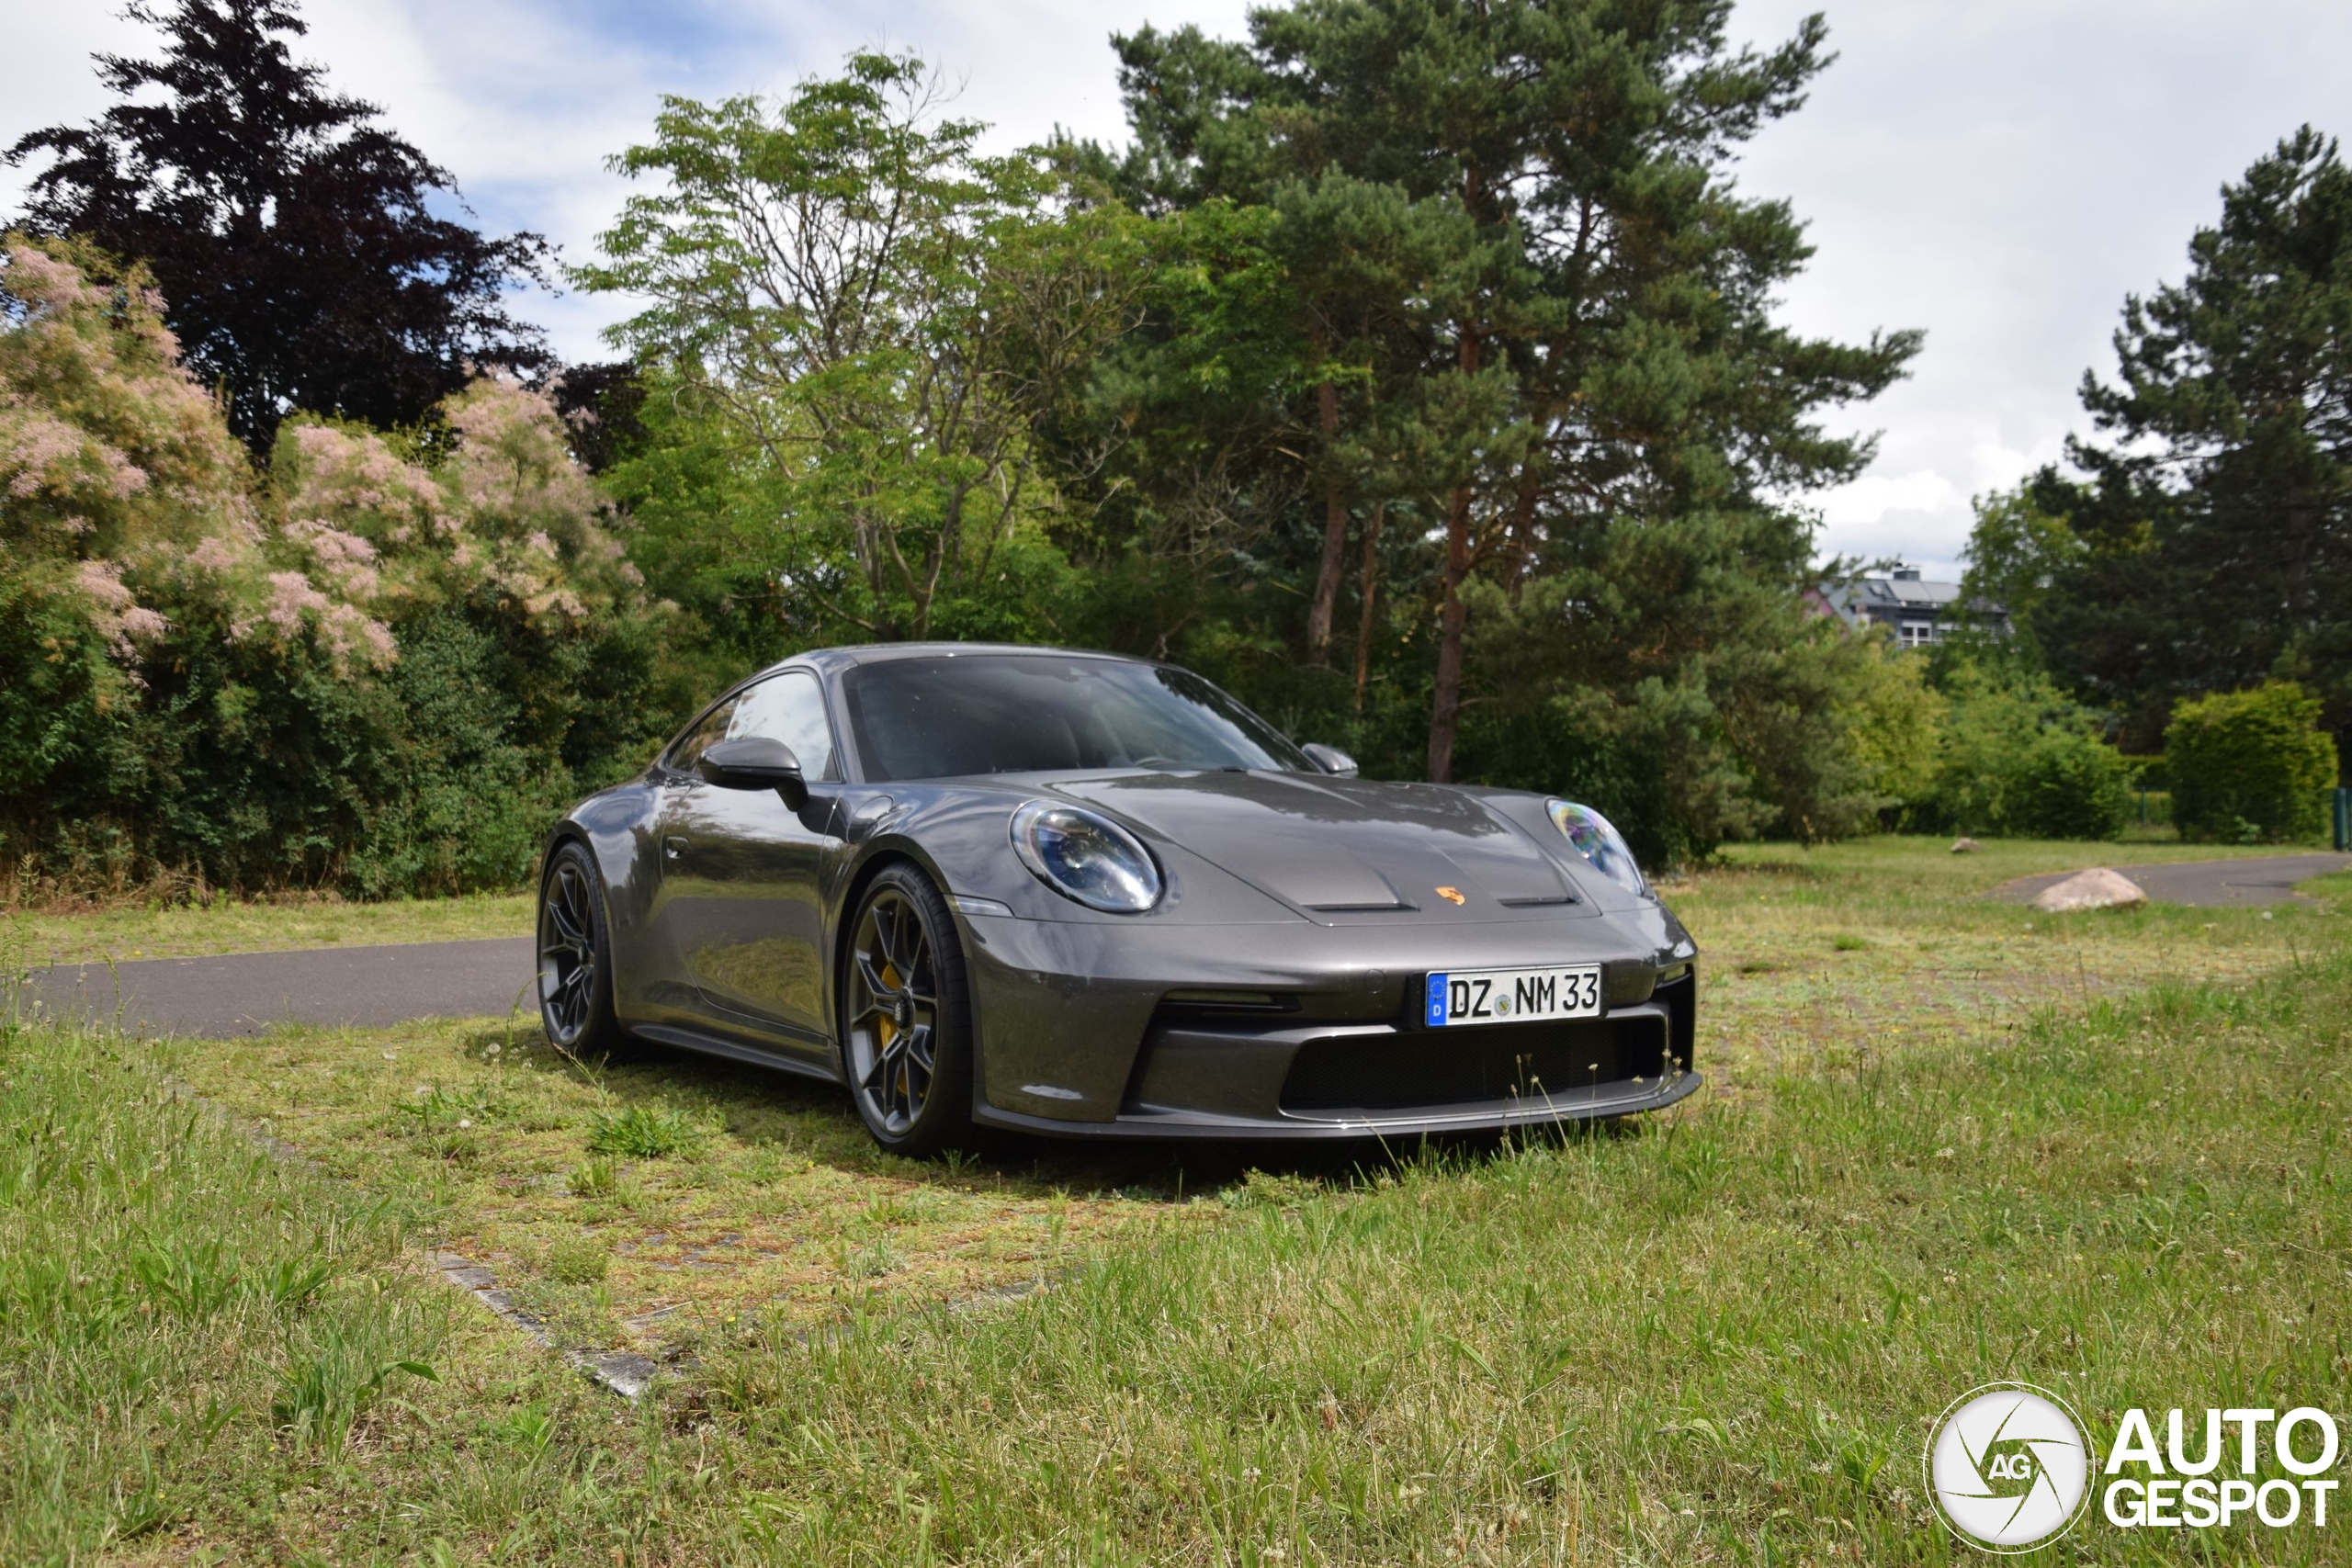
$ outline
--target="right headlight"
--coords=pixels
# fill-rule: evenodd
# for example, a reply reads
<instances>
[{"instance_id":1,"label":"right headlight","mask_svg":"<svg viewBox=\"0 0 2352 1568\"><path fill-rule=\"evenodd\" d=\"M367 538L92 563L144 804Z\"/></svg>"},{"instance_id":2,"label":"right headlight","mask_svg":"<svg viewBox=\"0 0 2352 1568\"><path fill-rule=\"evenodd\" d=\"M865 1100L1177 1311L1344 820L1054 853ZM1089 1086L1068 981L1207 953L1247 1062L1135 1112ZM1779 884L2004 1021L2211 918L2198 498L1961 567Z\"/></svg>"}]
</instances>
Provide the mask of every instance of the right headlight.
<instances>
[{"instance_id":1,"label":"right headlight","mask_svg":"<svg viewBox=\"0 0 2352 1568\"><path fill-rule=\"evenodd\" d=\"M1637 894L1646 892L1646 884L1624 839L1604 817L1589 807L1556 798L1547 801L1547 811L1555 826L1594 868L1621 886Z\"/></svg>"},{"instance_id":2,"label":"right headlight","mask_svg":"<svg viewBox=\"0 0 2352 1568\"><path fill-rule=\"evenodd\" d=\"M1055 890L1079 903L1104 912L1135 913L1151 909L1162 894L1159 870L1144 846L1124 828L1099 814L1064 804L1039 800L1025 803L1013 813L1011 827L1013 848L1028 869Z\"/></svg>"}]
</instances>

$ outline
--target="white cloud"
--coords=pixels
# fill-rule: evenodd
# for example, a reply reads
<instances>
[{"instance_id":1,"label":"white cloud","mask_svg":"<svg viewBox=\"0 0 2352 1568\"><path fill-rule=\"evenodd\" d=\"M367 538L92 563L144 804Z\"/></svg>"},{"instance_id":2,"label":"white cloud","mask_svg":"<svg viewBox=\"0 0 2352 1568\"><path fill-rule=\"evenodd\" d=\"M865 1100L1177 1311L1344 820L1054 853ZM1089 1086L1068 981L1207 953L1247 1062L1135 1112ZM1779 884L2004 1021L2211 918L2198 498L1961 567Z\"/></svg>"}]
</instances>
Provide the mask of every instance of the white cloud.
<instances>
[{"instance_id":1,"label":"white cloud","mask_svg":"<svg viewBox=\"0 0 2352 1568\"><path fill-rule=\"evenodd\" d=\"M2112 370L2110 338L2124 296L2180 276L2191 231L2219 216L2218 189L2302 122L2352 131L2352 83L2338 64L2352 49L2352 9L2323 0L2267 0L2229 7L2174 0L1908 0L1830 8L1831 45L1840 52L1801 112L1766 130L1746 158L1741 181L1751 193L1786 197L1810 223L1817 257L1788 294L1787 316L1803 330L1853 340L1878 327L1925 327L1928 338L1909 378L1873 404L1848 412L1842 428L1883 431L1878 461L1866 479L1824 497L1824 549L1905 555L1933 565L1965 545L1969 496L2008 484L2060 456L2066 433L2086 428L2075 390L2086 369ZM1735 32L1765 43L1787 36L1816 0L1749 0L1734 15Z\"/></svg>"}]
</instances>

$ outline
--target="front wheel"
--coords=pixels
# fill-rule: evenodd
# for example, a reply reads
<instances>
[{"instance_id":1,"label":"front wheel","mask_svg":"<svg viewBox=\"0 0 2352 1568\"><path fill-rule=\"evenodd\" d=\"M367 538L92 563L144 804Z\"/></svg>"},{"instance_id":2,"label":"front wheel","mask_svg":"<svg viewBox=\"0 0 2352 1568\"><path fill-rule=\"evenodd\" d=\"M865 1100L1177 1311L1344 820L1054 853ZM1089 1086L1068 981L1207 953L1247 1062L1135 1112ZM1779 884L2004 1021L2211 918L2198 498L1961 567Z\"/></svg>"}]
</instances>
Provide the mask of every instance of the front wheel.
<instances>
[{"instance_id":1,"label":"front wheel","mask_svg":"<svg viewBox=\"0 0 2352 1568\"><path fill-rule=\"evenodd\" d=\"M600 879L594 860L581 844L567 840L549 858L540 891L538 920L538 988L543 1027L549 1042L569 1055L611 1055L624 1043L624 1033L614 1013L610 944Z\"/></svg>"},{"instance_id":2,"label":"front wheel","mask_svg":"<svg viewBox=\"0 0 2352 1568\"><path fill-rule=\"evenodd\" d=\"M965 969L958 936L944 899L924 875L911 865L895 864L880 872L865 894L850 924L842 987L842 1051L852 1096L876 1142L892 1153L917 1157L965 1142L971 1130L971 1032Z\"/></svg>"}]
</instances>

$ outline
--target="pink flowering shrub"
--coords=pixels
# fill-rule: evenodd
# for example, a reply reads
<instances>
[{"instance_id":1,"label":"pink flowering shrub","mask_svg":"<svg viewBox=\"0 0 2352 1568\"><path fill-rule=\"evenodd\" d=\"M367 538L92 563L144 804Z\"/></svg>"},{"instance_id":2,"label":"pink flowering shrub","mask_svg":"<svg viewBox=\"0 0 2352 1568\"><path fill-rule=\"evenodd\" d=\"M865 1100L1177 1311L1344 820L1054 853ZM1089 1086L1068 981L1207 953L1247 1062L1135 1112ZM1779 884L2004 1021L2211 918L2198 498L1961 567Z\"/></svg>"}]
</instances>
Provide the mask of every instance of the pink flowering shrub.
<instances>
[{"instance_id":1,"label":"pink flowering shrub","mask_svg":"<svg viewBox=\"0 0 2352 1568\"><path fill-rule=\"evenodd\" d=\"M189 378L144 280L78 244L0 236L0 864L33 852L69 867L100 839L222 884L335 883L363 893L508 886L527 874L548 823L580 786L637 761L669 705L649 698L661 619L610 531L607 505L570 457L549 400L515 383L482 378L446 402L439 432L423 441L304 415L286 422L266 474L256 474L209 392Z\"/></svg>"}]
</instances>

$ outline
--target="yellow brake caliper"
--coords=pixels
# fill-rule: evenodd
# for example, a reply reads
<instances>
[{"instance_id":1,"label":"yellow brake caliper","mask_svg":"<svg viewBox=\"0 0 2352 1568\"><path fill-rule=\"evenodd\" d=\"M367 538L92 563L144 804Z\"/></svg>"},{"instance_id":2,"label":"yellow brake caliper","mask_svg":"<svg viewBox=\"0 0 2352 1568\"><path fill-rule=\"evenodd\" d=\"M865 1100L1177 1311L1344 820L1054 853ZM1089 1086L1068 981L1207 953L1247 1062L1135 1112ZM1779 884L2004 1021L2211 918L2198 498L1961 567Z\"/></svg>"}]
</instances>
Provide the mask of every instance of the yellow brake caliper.
<instances>
[{"instance_id":1,"label":"yellow brake caliper","mask_svg":"<svg viewBox=\"0 0 2352 1568\"><path fill-rule=\"evenodd\" d=\"M898 1031L894 1012L887 1011L882 1014L878 1032L879 1047L886 1051L895 1038ZM892 964L886 961L880 968L879 975L885 986L893 990L899 988L901 983ZM897 1076L900 1081L891 1086L893 1091L901 1094L907 1092L905 1066L903 1063Z\"/></svg>"}]
</instances>

